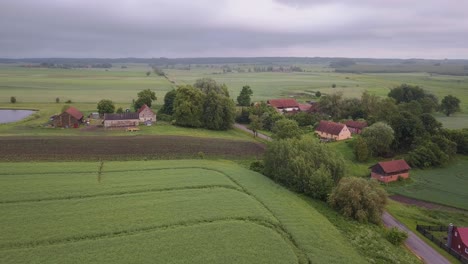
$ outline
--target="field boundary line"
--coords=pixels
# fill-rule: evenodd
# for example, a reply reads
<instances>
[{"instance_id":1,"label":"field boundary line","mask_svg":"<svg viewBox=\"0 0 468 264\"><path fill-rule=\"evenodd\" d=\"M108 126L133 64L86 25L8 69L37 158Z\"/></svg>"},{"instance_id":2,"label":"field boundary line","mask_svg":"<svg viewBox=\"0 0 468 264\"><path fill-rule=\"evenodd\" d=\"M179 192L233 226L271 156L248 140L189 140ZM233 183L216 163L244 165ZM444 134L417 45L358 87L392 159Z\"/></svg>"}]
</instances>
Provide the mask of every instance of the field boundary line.
<instances>
[{"instance_id":1,"label":"field boundary line","mask_svg":"<svg viewBox=\"0 0 468 264\"><path fill-rule=\"evenodd\" d=\"M76 200L92 198L101 197L106 197L126 195L130 195L144 193L158 192L162 192L181 191L186 190L209 189L227 189L234 190L245 194L242 190L235 186L227 185L201 185L199 186L188 186L182 187L164 188L158 189L156 188L140 190L130 191L115 192L111 193L106 193L89 195L85 195L62 197L58 197L39 199L24 200L8 201L0 201L0 205L5 204L16 204L20 203L41 202L45 201Z\"/></svg>"}]
</instances>

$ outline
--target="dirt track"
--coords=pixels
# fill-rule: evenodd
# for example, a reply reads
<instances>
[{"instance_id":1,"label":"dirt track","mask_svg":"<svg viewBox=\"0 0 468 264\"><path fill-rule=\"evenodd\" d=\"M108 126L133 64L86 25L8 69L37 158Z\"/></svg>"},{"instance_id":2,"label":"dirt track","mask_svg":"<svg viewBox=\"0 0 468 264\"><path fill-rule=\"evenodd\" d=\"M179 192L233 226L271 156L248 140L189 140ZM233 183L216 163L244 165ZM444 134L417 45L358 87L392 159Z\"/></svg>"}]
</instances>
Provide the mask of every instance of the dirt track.
<instances>
[{"instance_id":1,"label":"dirt track","mask_svg":"<svg viewBox=\"0 0 468 264\"><path fill-rule=\"evenodd\" d=\"M233 158L251 157L260 156L264 153L265 146L259 143L244 141L177 136L115 136L111 137L97 136L87 136L85 137L4 137L0 138L0 161L7 161L52 160L87 160L108 159L112 160L117 159L140 159L144 158L153 159L182 158L199 158L198 152L203 152L206 157Z\"/></svg>"},{"instance_id":2,"label":"dirt track","mask_svg":"<svg viewBox=\"0 0 468 264\"><path fill-rule=\"evenodd\" d=\"M395 201L405 204L412 205L420 207L431 210L453 211L456 212L464 212L466 213L467 211L461 209L443 205L438 204L424 201L404 196L400 195L393 195L389 197L389 198Z\"/></svg>"}]
</instances>

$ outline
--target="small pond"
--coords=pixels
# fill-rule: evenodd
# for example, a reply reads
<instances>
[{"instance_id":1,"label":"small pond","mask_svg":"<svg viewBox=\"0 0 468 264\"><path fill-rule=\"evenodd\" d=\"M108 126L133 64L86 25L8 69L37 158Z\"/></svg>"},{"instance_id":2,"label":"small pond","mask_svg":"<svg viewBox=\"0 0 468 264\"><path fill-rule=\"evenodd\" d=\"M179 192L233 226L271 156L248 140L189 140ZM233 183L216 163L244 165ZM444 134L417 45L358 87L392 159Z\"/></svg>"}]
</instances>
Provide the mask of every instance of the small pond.
<instances>
[{"instance_id":1,"label":"small pond","mask_svg":"<svg viewBox=\"0 0 468 264\"><path fill-rule=\"evenodd\" d=\"M29 110L14 110L4 109L0 109L0 124L7 123L15 122L23 119L27 117L36 112L37 111Z\"/></svg>"}]
</instances>

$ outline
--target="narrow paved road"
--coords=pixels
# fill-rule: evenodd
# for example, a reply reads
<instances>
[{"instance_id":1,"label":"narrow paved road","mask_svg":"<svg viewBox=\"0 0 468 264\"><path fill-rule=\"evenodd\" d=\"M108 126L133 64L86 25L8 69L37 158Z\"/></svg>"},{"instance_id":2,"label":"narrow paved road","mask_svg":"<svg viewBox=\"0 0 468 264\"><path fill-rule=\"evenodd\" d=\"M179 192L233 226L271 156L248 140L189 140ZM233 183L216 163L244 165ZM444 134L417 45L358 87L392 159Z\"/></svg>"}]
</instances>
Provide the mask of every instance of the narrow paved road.
<instances>
[{"instance_id":1,"label":"narrow paved road","mask_svg":"<svg viewBox=\"0 0 468 264\"><path fill-rule=\"evenodd\" d=\"M405 226L388 213L384 212L382 219L384 224L388 227L396 227L399 229L408 233L408 239L406 240L406 244L411 251L426 263L433 264L450 264L450 262L431 247ZM235 127L242 130L247 132L253 135L253 132L244 125L236 123L234 126ZM258 133L258 137L267 140L271 141L270 137L260 133Z\"/></svg>"},{"instance_id":2,"label":"narrow paved road","mask_svg":"<svg viewBox=\"0 0 468 264\"><path fill-rule=\"evenodd\" d=\"M408 233L408 239L406 240L406 244L410 249L415 254L421 258L425 263L436 264L450 264L450 262L431 247L424 242L424 241L411 231L405 226L388 213L384 212L382 219L384 223L387 227L396 227L399 229Z\"/></svg>"},{"instance_id":3,"label":"narrow paved road","mask_svg":"<svg viewBox=\"0 0 468 264\"><path fill-rule=\"evenodd\" d=\"M247 132L253 135L254 134L252 130L251 130L245 125L237 123L236 124L235 122L234 127ZM269 136L259 133L257 133L257 136L262 139L270 141L272 140Z\"/></svg>"}]
</instances>

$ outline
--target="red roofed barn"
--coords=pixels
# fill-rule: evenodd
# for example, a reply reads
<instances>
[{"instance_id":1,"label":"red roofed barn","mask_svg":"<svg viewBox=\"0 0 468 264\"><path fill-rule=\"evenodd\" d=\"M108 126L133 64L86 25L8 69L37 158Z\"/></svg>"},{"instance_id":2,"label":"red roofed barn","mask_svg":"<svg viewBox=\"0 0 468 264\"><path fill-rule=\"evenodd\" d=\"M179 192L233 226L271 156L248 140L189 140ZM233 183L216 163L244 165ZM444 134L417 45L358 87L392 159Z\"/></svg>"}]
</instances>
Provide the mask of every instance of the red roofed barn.
<instances>
[{"instance_id":1,"label":"red roofed barn","mask_svg":"<svg viewBox=\"0 0 468 264\"><path fill-rule=\"evenodd\" d=\"M356 134L360 134L365 127L367 127L367 122L363 121L357 121L349 120L345 122L345 123L351 132L351 133Z\"/></svg>"},{"instance_id":2,"label":"red roofed barn","mask_svg":"<svg viewBox=\"0 0 468 264\"><path fill-rule=\"evenodd\" d=\"M466 227L455 227L451 225L449 227L449 232L447 242L447 246L448 246L452 249L457 252L461 255L468 259L468 228Z\"/></svg>"},{"instance_id":3,"label":"red roofed barn","mask_svg":"<svg viewBox=\"0 0 468 264\"><path fill-rule=\"evenodd\" d=\"M327 121L320 121L319 125L318 126L315 131L321 138L328 139L337 140L337 141L346 139L351 138L351 133L345 124L338 123Z\"/></svg>"},{"instance_id":4,"label":"red roofed barn","mask_svg":"<svg viewBox=\"0 0 468 264\"><path fill-rule=\"evenodd\" d=\"M380 162L371 167L371 177L382 182L386 183L398 180L399 177L405 178L409 178L409 171L411 168L406 162L405 160L391 160L393 161Z\"/></svg>"},{"instance_id":5,"label":"red roofed barn","mask_svg":"<svg viewBox=\"0 0 468 264\"><path fill-rule=\"evenodd\" d=\"M151 110L152 109L145 104L138 110L138 113L140 121L141 122L156 122L156 114Z\"/></svg>"},{"instance_id":6,"label":"red roofed barn","mask_svg":"<svg viewBox=\"0 0 468 264\"><path fill-rule=\"evenodd\" d=\"M300 111L300 108L298 102L294 99L272 99L267 101L267 104L277 109L277 111L282 113L287 112L296 112Z\"/></svg>"},{"instance_id":7,"label":"red roofed barn","mask_svg":"<svg viewBox=\"0 0 468 264\"><path fill-rule=\"evenodd\" d=\"M56 127L71 127L78 128L80 124L81 124L83 119L83 115L80 111L73 107L69 107L68 109L59 115L56 115L53 119L53 125Z\"/></svg>"}]
</instances>

